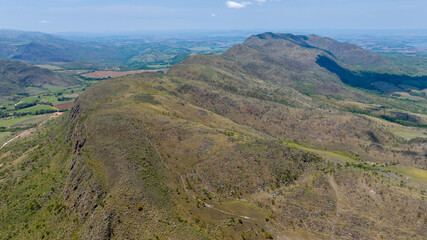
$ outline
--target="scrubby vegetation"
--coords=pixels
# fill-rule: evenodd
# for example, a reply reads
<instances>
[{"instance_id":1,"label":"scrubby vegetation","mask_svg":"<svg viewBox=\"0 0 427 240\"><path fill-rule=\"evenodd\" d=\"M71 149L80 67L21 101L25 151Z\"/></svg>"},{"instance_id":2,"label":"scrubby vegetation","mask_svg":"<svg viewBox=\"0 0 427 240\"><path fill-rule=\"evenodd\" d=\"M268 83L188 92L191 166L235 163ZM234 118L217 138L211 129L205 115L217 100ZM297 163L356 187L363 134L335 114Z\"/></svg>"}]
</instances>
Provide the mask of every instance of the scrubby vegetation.
<instances>
[{"instance_id":1,"label":"scrubby vegetation","mask_svg":"<svg viewBox=\"0 0 427 240\"><path fill-rule=\"evenodd\" d=\"M426 106L424 100L417 101L417 107L398 99L347 86L336 76L316 64L319 53L340 56L331 49L326 52L317 38L286 35L263 34L251 38L220 56L195 56L175 66L166 74L150 73L103 81L92 86L77 99L75 105L63 118L49 122L43 129L21 141L12 143L0 150L0 223L0 238L11 239L239 239L277 239L281 237L309 239L424 239L426 235L426 200L425 139L422 127L407 127L376 117L371 112L387 114L409 112L418 107L422 111L407 113L418 117L418 123L423 124ZM397 131L414 134L405 139ZM369 112L357 112L350 109L365 110Z\"/></svg>"}]
</instances>

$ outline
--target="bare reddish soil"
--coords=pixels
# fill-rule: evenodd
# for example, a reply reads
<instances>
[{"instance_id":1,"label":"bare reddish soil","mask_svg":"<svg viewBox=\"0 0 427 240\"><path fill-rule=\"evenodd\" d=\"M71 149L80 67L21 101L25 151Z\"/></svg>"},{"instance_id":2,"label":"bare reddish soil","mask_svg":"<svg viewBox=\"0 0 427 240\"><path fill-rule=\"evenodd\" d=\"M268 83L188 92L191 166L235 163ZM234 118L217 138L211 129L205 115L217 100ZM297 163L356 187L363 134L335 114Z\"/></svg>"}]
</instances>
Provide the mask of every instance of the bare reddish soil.
<instances>
[{"instance_id":1,"label":"bare reddish soil","mask_svg":"<svg viewBox=\"0 0 427 240\"><path fill-rule=\"evenodd\" d=\"M98 79L113 78L121 77L139 73L146 72L167 72L168 69L158 69L154 70L146 70L126 71L121 72L111 71L96 71L91 73L83 74L82 76L86 78L94 78Z\"/></svg>"},{"instance_id":2,"label":"bare reddish soil","mask_svg":"<svg viewBox=\"0 0 427 240\"><path fill-rule=\"evenodd\" d=\"M57 105L53 107L54 109L59 110L64 110L69 109L73 106L74 102L74 101L70 102L69 102Z\"/></svg>"}]
</instances>

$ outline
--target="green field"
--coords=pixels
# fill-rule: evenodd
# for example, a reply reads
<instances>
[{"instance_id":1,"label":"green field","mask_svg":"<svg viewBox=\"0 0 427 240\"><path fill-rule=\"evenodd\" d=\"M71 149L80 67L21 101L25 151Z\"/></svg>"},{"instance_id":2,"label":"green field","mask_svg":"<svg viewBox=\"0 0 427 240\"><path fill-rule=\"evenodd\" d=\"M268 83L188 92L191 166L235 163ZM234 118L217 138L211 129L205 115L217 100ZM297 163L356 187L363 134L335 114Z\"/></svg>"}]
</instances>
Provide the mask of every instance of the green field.
<instances>
[{"instance_id":1,"label":"green field","mask_svg":"<svg viewBox=\"0 0 427 240\"><path fill-rule=\"evenodd\" d=\"M3 100L0 102L0 106L4 106L3 113L9 113L9 117L3 117L0 121L0 127L13 129L14 128L26 128L38 124L46 119L52 114L35 115L37 111L46 110L54 110L52 106L53 106L72 101L74 101L84 90L97 81L87 81L84 85L80 85L69 87L58 87L47 85L43 86L44 91L37 88L29 88L29 96L21 95L16 95L12 96L7 100ZM25 108L15 110L15 106L22 104L33 104L36 103L37 105ZM11 116L16 113L29 113L29 115L23 116ZM5 133L1 136L6 136L11 133ZM62 98L69 98L67 99L61 99L64 101L58 101Z\"/></svg>"},{"instance_id":2,"label":"green field","mask_svg":"<svg viewBox=\"0 0 427 240\"><path fill-rule=\"evenodd\" d=\"M405 129L391 129L390 131L394 134L407 140L410 140L416 138L427 138L427 133L425 132L421 132L420 130L416 129L417 130Z\"/></svg>"},{"instance_id":3,"label":"green field","mask_svg":"<svg viewBox=\"0 0 427 240\"><path fill-rule=\"evenodd\" d=\"M37 124L47 119L50 115L51 114L46 114L42 115L29 115L21 117L13 117L9 119L1 119L0 122L0 127L4 127L8 128L12 127L23 127L27 125L30 125Z\"/></svg>"},{"instance_id":4,"label":"green field","mask_svg":"<svg viewBox=\"0 0 427 240\"><path fill-rule=\"evenodd\" d=\"M55 86L47 85L43 85L43 88L48 90L52 92L55 92L60 91L64 89L63 87Z\"/></svg>"},{"instance_id":5,"label":"green field","mask_svg":"<svg viewBox=\"0 0 427 240\"><path fill-rule=\"evenodd\" d=\"M79 94L92 84L97 81L91 81L85 85L81 85L67 88L55 87L50 86L48 90L41 92L39 91L29 96L15 96L15 101L10 101L4 100L0 102L0 106L6 106L9 110L13 110L14 105L20 103L32 103L36 101L41 101L46 103L50 103L53 105L64 103L64 101L58 101L58 98L65 97L73 98L73 99L77 98Z\"/></svg>"},{"instance_id":6,"label":"green field","mask_svg":"<svg viewBox=\"0 0 427 240\"><path fill-rule=\"evenodd\" d=\"M28 108L17 110L12 112L15 112L13 113L18 112L28 112L32 114L34 114L38 111L43 110L54 110L51 106L47 105L38 105Z\"/></svg>"},{"instance_id":7,"label":"green field","mask_svg":"<svg viewBox=\"0 0 427 240\"><path fill-rule=\"evenodd\" d=\"M291 142L286 142L285 144L289 146L313 153L318 155L323 158L324 158L333 162L342 164L347 162L350 163L355 163L356 161L355 162L356 157L350 154L344 152L338 151L332 151L317 149L312 147L302 146L298 144Z\"/></svg>"},{"instance_id":8,"label":"green field","mask_svg":"<svg viewBox=\"0 0 427 240\"><path fill-rule=\"evenodd\" d=\"M58 70L62 70L63 68L57 66L49 65L34 65L41 68L43 68L48 69L53 71Z\"/></svg>"},{"instance_id":9,"label":"green field","mask_svg":"<svg viewBox=\"0 0 427 240\"><path fill-rule=\"evenodd\" d=\"M425 184L427 184L427 171L425 170L420 169L412 167L406 166L400 166L396 167L392 167L390 168L391 170L409 177L415 180L417 180Z\"/></svg>"}]
</instances>

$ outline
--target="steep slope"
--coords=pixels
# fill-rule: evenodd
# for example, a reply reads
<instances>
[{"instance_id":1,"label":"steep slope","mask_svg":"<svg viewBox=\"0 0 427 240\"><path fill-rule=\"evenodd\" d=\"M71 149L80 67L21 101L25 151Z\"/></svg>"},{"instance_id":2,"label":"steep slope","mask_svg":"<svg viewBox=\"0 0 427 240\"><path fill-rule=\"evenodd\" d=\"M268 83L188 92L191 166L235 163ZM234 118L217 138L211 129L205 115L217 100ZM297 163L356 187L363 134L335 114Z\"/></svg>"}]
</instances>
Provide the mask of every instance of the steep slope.
<instances>
[{"instance_id":1,"label":"steep slope","mask_svg":"<svg viewBox=\"0 0 427 240\"><path fill-rule=\"evenodd\" d=\"M309 37L284 34L265 33L250 38L241 45L236 45L221 56L194 56L183 63L176 65L170 70L168 74L199 81L204 81L212 86L221 88L227 91L266 100L272 100L285 103L291 106L319 106L318 103L330 104L334 105L339 104L341 110L346 109L352 112L364 113L410 126L427 126L425 116L413 115L427 112L426 98L421 91L426 88L427 76L412 77L403 75L383 74L375 72L351 70L335 56L340 54L312 46L305 41ZM370 56L374 54L359 49L360 56ZM421 98L401 97L410 95L421 96ZM335 42L337 46L347 44ZM323 40L329 43L329 39ZM315 98L314 104L311 99Z\"/></svg>"},{"instance_id":2,"label":"steep slope","mask_svg":"<svg viewBox=\"0 0 427 240\"><path fill-rule=\"evenodd\" d=\"M266 80L273 81L284 86L290 86L301 92L308 93L342 96L347 98L353 94L342 87L341 82L354 87L377 90L387 92L382 88L378 87L378 83L385 83L393 86L401 91L406 91L411 88L416 89L422 89L427 88L427 76L412 77L405 75L380 74L376 72L362 71L356 71L355 68L370 69L374 66L380 68L384 66L393 66L381 57L366 51L354 45L312 35L308 36L301 36L289 34L281 34L265 33L248 38L243 44L235 46L223 54L223 59L232 62L240 68L231 67L234 71L241 68L242 73ZM197 63L197 60L191 62Z\"/></svg>"},{"instance_id":3,"label":"steep slope","mask_svg":"<svg viewBox=\"0 0 427 240\"><path fill-rule=\"evenodd\" d=\"M167 74L143 74L97 83L80 96L72 110L58 122L50 122L36 134L20 142L11 143L0 152L0 238L23 239L256 239L425 239L427 203L424 194L427 189L425 149L425 138L402 139L391 132L390 126L408 131L419 129L400 126L343 110L337 99L301 93L295 79L285 77L291 72L305 85L304 74L316 76L291 56L297 51L308 57L305 63L322 72L324 77L316 80L319 84L326 83L327 77L333 75L315 64L318 53L329 54L312 47L313 52L291 43L290 48L276 47L290 53L280 56L274 51L239 45L222 56L196 56L175 67ZM348 98L375 99L373 95L360 90L346 87L335 77L330 85L350 94ZM269 75L261 68L257 71L248 67L247 61L265 66ZM281 68L274 62L283 60L287 74L276 72ZM291 66L302 67L301 76ZM380 100L396 101L383 95ZM272 45L283 43L267 40Z\"/></svg>"},{"instance_id":4,"label":"steep slope","mask_svg":"<svg viewBox=\"0 0 427 240\"><path fill-rule=\"evenodd\" d=\"M2 237L20 239L41 236L46 239L66 238L89 239L145 239L152 238L169 239L229 239L241 237L252 239L291 237L302 237L308 239L361 239L381 235L385 238L404 239L409 235L416 239L422 239L426 229L423 223L427 206L418 189L401 186L400 179L405 179L386 168L374 167L356 161L348 165L333 163L292 147L264 133L232 121L208 110L197 107L176 96L178 87L184 80L157 75L141 75L136 77L98 83L78 99L74 108L53 131L37 135L40 139L29 139L22 145L11 145L2 151L1 216L2 227L0 231ZM388 210L391 207L399 210L399 216ZM233 100L239 100L234 96L223 95ZM206 88L213 95L217 91ZM399 221L404 216L405 223Z\"/></svg>"},{"instance_id":5,"label":"steep slope","mask_svg":"<svg viewBox=\"0 0 427 240\"><path fill-rule=\"evenodd\" d=\"M0 59L0 97L10 96L17 93L22 93L26 92L26 87L40 87L44 85L63 86L68 86L76 83L79 80L68 77L60 76L49 70L29 65L25 63L18 61L12 60Z\"/></svg>"}]
</instances>

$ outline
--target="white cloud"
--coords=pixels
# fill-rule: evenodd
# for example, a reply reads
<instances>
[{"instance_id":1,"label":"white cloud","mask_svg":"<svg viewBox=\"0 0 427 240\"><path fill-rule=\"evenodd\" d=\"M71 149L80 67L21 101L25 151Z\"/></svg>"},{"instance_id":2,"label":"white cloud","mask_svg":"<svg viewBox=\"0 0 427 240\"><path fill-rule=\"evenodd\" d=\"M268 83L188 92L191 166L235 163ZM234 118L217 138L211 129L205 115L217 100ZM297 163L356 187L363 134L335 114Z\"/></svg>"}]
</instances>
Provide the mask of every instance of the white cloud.
<instances>
[{"instance_id":1,"label":"white cloud","mask_svg":"<svg viewBox=\"0 0 427 240\"><path fill-rule=\"evenodd\" d=\"M45 24L50 22L46 20L41 20L40 23Z\"/></svg>"},{"instance_id":2,"label":"white cloud","mask_svg":"<svg viewBox=\"0 0 427 240\"><path fill-rule=\"evenodd\" d=\"M212 18L213 17L216 17L216 14L215 13L211 13Z\"/></svg>"},{"instance_id":3,"label":"white cloud","mask_svg":"<svg viewBox=\"0 0 427 240\"><path fill-rule=\"evenodd\" d=\"M255 4L259 5L263 5L264 3L271 2L278 2L281 0L254 0L250 1L239 2L235 1L226 1L226 3L225 3L228 8L232 8L237 9L244 8L249 5Z\"/></svg>"},{"instance_id":4,"label":"white cloud","mask_svg":"<svg viewBox=\"0 0 427 240\"><path fill-rule=\"evenodd\" d=\"M250 2L238 2L232 1L228 1L227 0L226 5L228 8L238 9L246 7L248 5L253 4Z\"/></svg>"}]
</instances>

